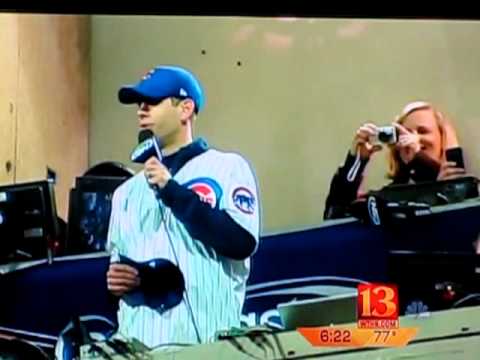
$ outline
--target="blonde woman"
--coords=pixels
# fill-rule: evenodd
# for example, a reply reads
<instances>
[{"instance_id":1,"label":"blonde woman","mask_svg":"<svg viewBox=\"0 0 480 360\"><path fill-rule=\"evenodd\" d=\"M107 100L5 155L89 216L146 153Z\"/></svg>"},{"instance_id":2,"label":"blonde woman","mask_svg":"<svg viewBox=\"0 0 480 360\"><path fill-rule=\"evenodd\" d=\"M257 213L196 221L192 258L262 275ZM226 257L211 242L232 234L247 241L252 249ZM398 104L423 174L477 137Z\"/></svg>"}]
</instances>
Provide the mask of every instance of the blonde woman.
<instances>
[{"instance_id":1,"label":"blonde woman","mask_svg":"<svg viewBox=\"0 0 480 360\"><path fill-rule=\"evenodd\" d=\"M372 123L365 123L357 130L343 166L338 169L331 182L330 190L326 203L324 218L328 219L348 216L347 209L348 205L357 198L364 171L371 157L385 146L389 152L389 168L386 176L392 180L392 184L412 183L447 179L461 176L465 174L461 152L455 130L450 120L438 109L431 103L423 101L416 101L406 105L393 124L397 130L398 138L395 143L387 145L378 143L374 140L378 137L379 127ZM447 161L447 152L457 152L457 163L452 161Z\"/></svg>"}]
</instances>

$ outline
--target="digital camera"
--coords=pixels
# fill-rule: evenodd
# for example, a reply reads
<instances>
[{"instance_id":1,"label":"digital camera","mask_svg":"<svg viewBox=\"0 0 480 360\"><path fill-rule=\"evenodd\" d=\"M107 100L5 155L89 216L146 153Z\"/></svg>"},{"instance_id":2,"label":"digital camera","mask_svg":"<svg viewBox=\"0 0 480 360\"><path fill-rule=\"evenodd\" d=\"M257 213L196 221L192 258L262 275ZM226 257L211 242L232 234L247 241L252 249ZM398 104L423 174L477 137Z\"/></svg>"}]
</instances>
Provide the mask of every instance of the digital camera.
<instances>
[{"instance_id":1,"label":"digital camera","mask_svg":"<svg viewBox=\"0 0 480 360\"><path fill-rule=\"evenodd\" d=\"M385 126L381 127L378 127L378 131L376 135L371 139L373 143L393 144L397 143L398 139L398 131L396 127L392 126Z\"/></svg>"}]
</instances>

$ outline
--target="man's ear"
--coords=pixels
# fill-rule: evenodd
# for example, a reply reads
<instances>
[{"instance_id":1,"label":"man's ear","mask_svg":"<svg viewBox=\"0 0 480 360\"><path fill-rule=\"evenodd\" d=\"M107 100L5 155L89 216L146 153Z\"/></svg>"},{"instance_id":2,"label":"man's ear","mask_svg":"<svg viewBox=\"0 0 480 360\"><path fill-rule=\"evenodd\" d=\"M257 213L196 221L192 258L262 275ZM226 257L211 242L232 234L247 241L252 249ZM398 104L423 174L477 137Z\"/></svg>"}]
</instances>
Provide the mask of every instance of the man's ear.
<instances>
[{"instance_id":1,"label":"man's ear","mask_svg":"<svg viewBox=\"0 0 480 360\"><path fill-rule=\"evenodd\" d=\"M182 114L182 124L184 119L187 120L191 118L193 116L195 108L195 105L192 99L185 99L180 103Z\"/></svg>"}]
</instances>

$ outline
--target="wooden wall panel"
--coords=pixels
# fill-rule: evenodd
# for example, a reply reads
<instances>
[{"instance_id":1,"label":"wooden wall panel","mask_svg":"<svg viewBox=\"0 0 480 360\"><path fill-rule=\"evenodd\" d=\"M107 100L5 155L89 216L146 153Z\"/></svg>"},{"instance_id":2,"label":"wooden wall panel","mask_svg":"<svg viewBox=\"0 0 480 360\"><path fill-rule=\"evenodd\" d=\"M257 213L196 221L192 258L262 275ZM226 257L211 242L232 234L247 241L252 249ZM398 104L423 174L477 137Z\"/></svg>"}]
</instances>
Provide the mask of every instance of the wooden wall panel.
<instances>
[{"instance_id":1,"label":"wooden wall panel","mask_svg":"<svg viewBox=\"0 0 480 360\"><path fill-rule=\"evenodd\" d=\"M88 149L89 85L89 37L89 16L41 15L18 15L19 61L18 122L17 143L17 181L45 180L48 166L57 172L56 198L58 214L66 219L68 210L68 193L73 184L75 177L80 175L87 169Z\"/></svg>"},{"instance_id":2,"label":"wooden wall panel","mask_svg":"<svg viewBox=\"0 0 480 360\"><path fill-rule=\"evenodd\" d=\"M13 14L0 14L0 52L0 69L2 76L2 81L0 81L0 132L1 136L0 143L0 184L4 185L14 182L15 134L16 114L17 79L18 69L18 39L17 16Z\"/></svg>"}]
</instances>

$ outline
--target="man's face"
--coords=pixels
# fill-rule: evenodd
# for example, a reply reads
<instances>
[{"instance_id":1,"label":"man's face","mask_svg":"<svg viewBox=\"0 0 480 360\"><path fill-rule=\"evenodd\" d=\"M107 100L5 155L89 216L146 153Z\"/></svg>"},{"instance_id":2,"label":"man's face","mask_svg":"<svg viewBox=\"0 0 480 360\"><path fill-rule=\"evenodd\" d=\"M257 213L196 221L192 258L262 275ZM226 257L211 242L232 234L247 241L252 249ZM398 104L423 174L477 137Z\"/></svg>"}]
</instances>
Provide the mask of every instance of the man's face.
<instances>
[{"instance_id":1,"label":"man's face","mask_svg":"<svg viewBox=\"0 0 480 360\"><path fill-rule=\"evenodd\" d=\"M171 98L165 98L157 104L149 104L145 102L140 103L137 113L140 129L148 129L154 132L155 135L163 139L168 141L168 139L175 136L181 128L181 111L178 106L174 106Z\"/></svg>"}]
</instances>

